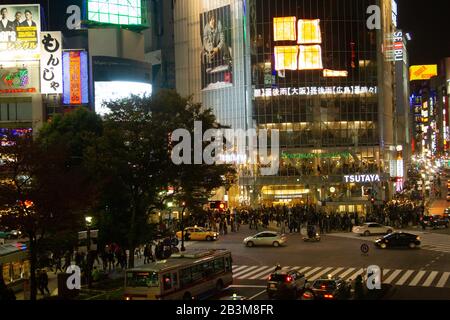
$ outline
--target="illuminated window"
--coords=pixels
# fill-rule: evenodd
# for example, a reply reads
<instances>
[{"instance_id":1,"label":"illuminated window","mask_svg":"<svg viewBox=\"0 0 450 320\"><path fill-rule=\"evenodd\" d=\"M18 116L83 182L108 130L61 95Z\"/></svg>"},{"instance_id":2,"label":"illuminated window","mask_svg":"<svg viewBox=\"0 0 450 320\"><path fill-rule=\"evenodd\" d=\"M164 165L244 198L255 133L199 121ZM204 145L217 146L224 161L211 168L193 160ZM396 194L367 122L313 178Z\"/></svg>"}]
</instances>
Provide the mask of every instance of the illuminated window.
<instances>
[{"instance_id":1,"label":"illuminated window","mask_svg":"<svg viewBox=\"0 0 450 320\"><path fill-rule=\"evenodd\" d=\"M296 26L297 18L295 17L281 17L279 18L274 18L274 41L294 41L297 39L296 36Z\"/></svg>"},{"instance_id":2,"label":"illuminated window","mask_svg":"<svg viewBox=\"0 0 450 320\"><path fill-rule=\"evenodd\" d=\"M299 66L298 69L301 70L314 70L323 69L322 56L322 51L320 45L314 45L310 46L300 46Z\"/></svg>"},{"instance_id":3,"label":"illuminated window","mask_svg":"<svg viewBox=\"0 0 450 320\"><path fill-rule=\"evenodd\" d=\"M275 46L275 70L279 71L284 70L298 70L298 54L299 50L297 46Z\"/></svg>"},{"instance_id":4,"label":"illuminated window","mask_svg":"<svg viewBox=\"0 0 450 320\"><path fill-rule=\"evenodd\" d=\"M323 76L326 77L348 77L348 71L334 70L324 69L323 72Z\"/></svg>"},{"instance_id":5,"label":"illuminated window","mask_svg":"<svg viewBox=\"0 0 450 320\"><path fill-rule=\"evenodd\" d=\"M104 23L126 25L142 25L142 6L141 4L142 0L88 0L87 8L88 14L88 20Z\"/></svg>"},{"instance_id":6,"label":"illuminated window","mask_svg":"<svg viewBox=\"0 0 450 320\"><path fill-rule=\"evenodd\" d=\"M310 20L304 20L300 19L298 22L298 44L318 44L322 43L320 23L320 19Z\"/></svg>"}]
</instances>

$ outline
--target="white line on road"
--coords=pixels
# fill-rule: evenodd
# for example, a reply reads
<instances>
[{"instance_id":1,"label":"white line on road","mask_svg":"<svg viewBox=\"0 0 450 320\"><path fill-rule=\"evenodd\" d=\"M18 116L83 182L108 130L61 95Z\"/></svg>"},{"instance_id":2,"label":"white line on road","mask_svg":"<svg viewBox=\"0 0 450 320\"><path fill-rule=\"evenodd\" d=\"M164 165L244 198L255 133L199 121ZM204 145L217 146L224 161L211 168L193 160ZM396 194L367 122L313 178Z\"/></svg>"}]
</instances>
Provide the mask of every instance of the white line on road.
<instances>
[{"instance_id":1,"label":"white line on road","mask_svg":"<svg viewBox=\"0 0 450 320\"><path fill-rule=\"evenodd\" d=\"M422 286L425 287L429 287L433 281L436 277L438 273L439 272L434 271L432 272L431 273L423 284Z\"/></svg>"},{"instance_id":2,"label":"white line on road","mask_svg":"<svg viewBox=\"0 0 450 320\"><path fill-rule=\"evenodd\" d=\"M335 270L331 273L330 274L331 278L332 277L336 275L340 272L344 270L344 268L340 267L342 268L339 268Z\"/></svg>"},{"instance_id":3,"label":"white line on road","mask_svg":"<svg viewBox=\"0 0 450 320\"><path fill-rule=\"evenodd\" d=\"M450 272L447 272L443 273L443 274L441 278L436 286L436 287L441 288L443 288L445 285L450 275Z\"/></svg>"},{"instance_id":4,"label":"white line on road","mask_svg":"<svg viewBox=\"0 0 450 320\"><path fill-rule=\"evenodd\" d=\"M345 279L346 276L355 270L355 268L350 268L341 275L340 274L340 278Z\"/></svg>"},{"instance_id":5,"label":"white line on road","mask_svg":"<svg viewBox=\"0 0 450 320\"><path fill-rule=\"evenodd\" d=\"M417 285L424 275L425 275L426 271L420 271L412 281L409 285L410 286L417 286Z\"/></svg>"},{"instance_id":6,"label":"white line on road","mask_svg":"<svg viewBox=\"0 0 450 320\"><path fill-rule=\"evenodd\" d=\"M233 273L238 272L238 271L246 268L249 266L240 266L242 267L234 268L232 269Z\"/></svg>"},{"instance_id":7,"label":"white line on road","mask_svg":"<svg viewBox=\"0 0 450 320\"><path fill-rule=\"evenodd\" d=\"M302 274L308 270L312 268L310 267L305 267L297 272L301 273L299 274Z\"/></svg>"},{"instance_id":8,"label":"white line on road","mask_svg":"<svg viewBox=\"0 0 450 320\"><path fill-rule=\"evenodd\" d=\"M252 300L261 295L267 292L265 291L267 290L264 290L259 293L249 298L249 300Z\"/></svg>"},{"instance_id":9,"label":"white line on road","mask_svg":"<svg viewBox=\"0 0 450 320\"><path fill-rule=\"evenodd\" d=\"M353 280L364 272L364 269L362 268L360 269L355 273L353 273L352 275L345 277L347 278L343 280L351 280L349 279Z\"/></svg>"},{"instance_id":10,"label":"white line on road","mask_svg":"<svg viewBox=\"0 0 450 320\"><path fill-rule=\"evenodd\" d=\"M267 278L267 277L269 273L274 270L273 265L272 267L268 267L263 271L255 275L248 279L252 280L259 279L264 275L267 275L265 278Z\"/></svg>"},{"instance_id":11,"label":"white line on road","mask_svg":"<svg viewBox=\"0 0 450 320\"><path fill-rule=\"evenodd\" d=\"M389 284L394 281L397 276L403 271L401 270L395 270L384 282L384 283Z\"/></svg>"},{"instance_id":12,"label":"white line on road","mask_svg":"<svg viewBox=\"0 0 450 320\"><path fill-rule=\"evenodd\" d=\"M258 266L251 266L253 267L249 267L244 270L237 273L233 273L233 277L236 278L240 277L240 276L249 272L254 269L258 268Z\"/></svg>"},{"instance_id":13,"label":"white line on road","mask_svg":"<svg viewBox=\"0 0 450 320\"><path fill-rule=\"evenodd\" d=\"M263 266L261 267L256 269L246 274L239 276L239 279L245 279L255 274L255 273L262 272L260 271L264 270L268 268L267 266Z\"/></svg>"},{"instance_id":14,"label":"white line on road","mask_svg":"<svg viewBox=\"0 0 450 320\"><path fill-rule=\"evenodd\" d=\"M404 284L408 279L414 272L413 270L408 270L400 279L396 284L396 285L400 286L404 285Z\"/></svg>"},{"instance_id":15,"label":"white line on road","mask_svg":"<svg viewBox=\"0 0 450 320\"><path fill-rule=\"evenodd\" d=\"M322 276L334 268L326 268L326 269L318 273L309 279L307 280L311 281L315 281L315 280L320 278Z\"/></svg>"},{"instance_id":16,"label":"white line on road","mask_svg":"<svg viewBox=\"0 0 450 320\"><path fill-rule=\"evenodd\" d=\"M322 267L317 267L307 273L306 272L305 276L308 280L308 277L312 275L322 269Z\"/></svg>"}]
</instances>

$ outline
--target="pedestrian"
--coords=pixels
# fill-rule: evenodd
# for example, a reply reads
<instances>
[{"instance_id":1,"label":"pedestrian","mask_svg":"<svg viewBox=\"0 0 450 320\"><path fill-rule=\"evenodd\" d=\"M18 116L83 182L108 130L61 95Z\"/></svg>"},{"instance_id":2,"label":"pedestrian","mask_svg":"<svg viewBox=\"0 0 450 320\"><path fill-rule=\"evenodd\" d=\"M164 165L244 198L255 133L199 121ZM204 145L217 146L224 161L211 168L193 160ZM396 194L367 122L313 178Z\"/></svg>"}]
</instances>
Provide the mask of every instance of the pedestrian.
<instances>
[{"instance_id":1,"label":"pedestrian","mask_svg":"<svg viewBox=\"0 0 450 320\"><path fill-rule=\"evenodd\" d=\"M50 295L50 292L48 286L49 281L48 276L46 269L43 269L41 275L41 281L42 291L48 292L47 293L47 295Z\"/></svg>"}]
</instances>

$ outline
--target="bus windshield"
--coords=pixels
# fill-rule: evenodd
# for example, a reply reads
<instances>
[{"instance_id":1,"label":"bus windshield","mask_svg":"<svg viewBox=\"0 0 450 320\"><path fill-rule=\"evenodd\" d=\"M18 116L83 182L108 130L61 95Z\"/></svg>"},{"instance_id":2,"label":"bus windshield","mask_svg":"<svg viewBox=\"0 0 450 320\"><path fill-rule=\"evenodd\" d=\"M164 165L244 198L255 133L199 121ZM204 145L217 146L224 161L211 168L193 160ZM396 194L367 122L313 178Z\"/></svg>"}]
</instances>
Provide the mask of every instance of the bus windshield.
<instances>
[{"instance_id":1,"label":"bus windshield","mask_svg":"<svg viewBox=\"0 0 450 320\"><path fill-rule=\"evenodd\" d=\"M132 287L159 287L159 278L158 273L154 272L141 272L135 271L137 272L127 272L127 286Z\"/></svg>"}]
</instances>

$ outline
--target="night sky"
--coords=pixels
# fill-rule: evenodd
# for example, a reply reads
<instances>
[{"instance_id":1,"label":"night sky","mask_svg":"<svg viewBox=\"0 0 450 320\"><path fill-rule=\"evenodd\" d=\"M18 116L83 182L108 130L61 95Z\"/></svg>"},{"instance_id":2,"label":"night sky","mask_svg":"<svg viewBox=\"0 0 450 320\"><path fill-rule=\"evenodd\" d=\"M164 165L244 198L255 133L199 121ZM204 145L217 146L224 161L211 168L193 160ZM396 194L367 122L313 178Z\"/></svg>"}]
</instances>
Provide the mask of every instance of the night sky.
<instances>
[{"instance_id":1,"label":"night sky","mask_svg":"<svg viewBox=\"0 0 450 320\"><path fill-rule=\"evenodd\" d=\"M438 63L441 58L450 57L450 0L398 0L399 6L399 27L405 32L410 32L413 39L408 45L409 56L411 60L409 64L427 64Z\"/></svg>"}]
</instances>

